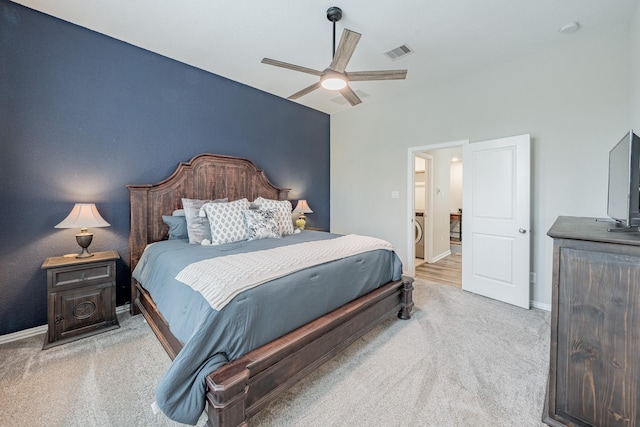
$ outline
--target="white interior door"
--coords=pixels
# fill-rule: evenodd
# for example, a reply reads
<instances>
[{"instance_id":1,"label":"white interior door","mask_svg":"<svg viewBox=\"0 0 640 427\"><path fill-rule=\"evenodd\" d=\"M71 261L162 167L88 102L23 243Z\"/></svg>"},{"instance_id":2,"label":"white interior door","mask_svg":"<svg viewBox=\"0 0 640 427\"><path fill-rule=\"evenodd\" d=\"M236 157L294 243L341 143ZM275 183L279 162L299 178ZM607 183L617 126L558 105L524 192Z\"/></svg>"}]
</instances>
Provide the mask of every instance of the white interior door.
<instances>
[{"instance_id":1,"label":"white interior door","mask_svg":"<svg viewBox=\"0 0 640 427\"><path fill-rule=\"evenodd\" d=\"M530 258L530 135L517 136L469 144L463 147L464 168L463 173L463 230L462 289L528 309L530 304L529 268Z\"/></svg>"}]
</instances>

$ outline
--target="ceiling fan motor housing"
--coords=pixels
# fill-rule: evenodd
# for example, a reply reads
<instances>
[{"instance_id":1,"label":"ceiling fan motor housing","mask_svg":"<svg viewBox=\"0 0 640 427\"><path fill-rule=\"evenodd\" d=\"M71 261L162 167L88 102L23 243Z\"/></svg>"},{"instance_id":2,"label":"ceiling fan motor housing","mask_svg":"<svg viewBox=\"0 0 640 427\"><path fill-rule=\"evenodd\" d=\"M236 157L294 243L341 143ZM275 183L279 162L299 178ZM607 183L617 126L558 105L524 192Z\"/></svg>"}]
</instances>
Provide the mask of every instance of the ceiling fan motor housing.
<instances>
[{"instance_id":1,"label":"ceiling fan motor housing","mask_svg":"<svg viewBox=\"0 0 640 427\"><path fill-rule=\"evenodd\" d=\"M341 20L342 16L342 10L338 7L333 6L335 7L330 7L327 11L327 19L332 22L336 22Z\"/></svg>"}]
</instances>

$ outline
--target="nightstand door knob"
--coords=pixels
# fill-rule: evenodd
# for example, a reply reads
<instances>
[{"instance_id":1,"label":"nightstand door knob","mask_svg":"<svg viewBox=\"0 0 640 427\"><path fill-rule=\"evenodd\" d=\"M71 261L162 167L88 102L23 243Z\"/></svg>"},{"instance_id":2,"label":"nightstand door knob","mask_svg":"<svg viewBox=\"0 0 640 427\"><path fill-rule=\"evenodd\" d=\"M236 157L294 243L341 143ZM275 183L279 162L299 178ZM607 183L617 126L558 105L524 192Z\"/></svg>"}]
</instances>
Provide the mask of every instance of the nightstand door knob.
<instances>
[{"instance_id":1,"label":"nightstand door knob","mask_svg":"<svg viewBox=\"0 0 640 427\"><path fill-rule=\"evenodd\" d=\"M56 324L61 322L65 318L61 315L57 315L55 318L54 322L56 323Z\"/></svg>"}]
</instances>

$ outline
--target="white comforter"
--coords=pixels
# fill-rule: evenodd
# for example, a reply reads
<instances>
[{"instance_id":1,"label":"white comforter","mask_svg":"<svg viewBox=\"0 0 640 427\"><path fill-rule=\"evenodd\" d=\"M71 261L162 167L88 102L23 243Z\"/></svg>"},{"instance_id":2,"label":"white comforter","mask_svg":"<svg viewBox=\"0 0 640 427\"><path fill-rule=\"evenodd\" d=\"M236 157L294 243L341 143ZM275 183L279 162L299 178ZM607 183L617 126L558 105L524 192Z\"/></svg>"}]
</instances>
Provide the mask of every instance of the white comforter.
<instances>
[{"instance_id":1,"label":"white comforter","mask_svg":"<svg viewBox=\"0 0 640 427\"><path fill-rule=\"evenodd\" d=\"M214 309L219 311L237 295L241 292L277 278L317 265L374 250L393 250L392 245L387 241L372 237L356 235L347 235L333 239L307 242L265 250L214 258L192 263L177 274L176 280L185 283L203 296Z\"/></svg>"}]
</instances>

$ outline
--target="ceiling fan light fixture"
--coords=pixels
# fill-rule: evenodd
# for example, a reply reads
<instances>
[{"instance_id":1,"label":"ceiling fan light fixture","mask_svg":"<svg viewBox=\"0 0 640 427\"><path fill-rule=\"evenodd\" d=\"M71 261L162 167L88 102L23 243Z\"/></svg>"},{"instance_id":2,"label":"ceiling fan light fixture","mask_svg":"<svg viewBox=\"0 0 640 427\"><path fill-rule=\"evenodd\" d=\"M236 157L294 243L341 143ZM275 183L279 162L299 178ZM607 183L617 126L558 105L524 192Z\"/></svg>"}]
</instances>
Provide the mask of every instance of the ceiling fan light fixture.
<instances>
[{"instance_id":1,"label":"ceiling fan light fixture","mask_svg":"<svg viewBox=\"0 0 640 427\"><path fill-rule=\"evenodd\" d=\"M334 90L332 91L340 90L346 87L347 84L345 80L341 78L335 77L331 77L333 78L328 78L322 81L321 86L322 84L322 87L328 90Z\"/></svg>"},{"instance_id":2,"label":"ceiling fan light fixture","mask_svg":"<svg viewBox=\"0 0 640 427\"><path fill-rule=\"evenodd\" d=\"M324 72L321 78L321 86L326 89L334 91L342 89L346 87L347 83L345 76L343 74L330 70Z\"/></svg>"}]
</instances>

